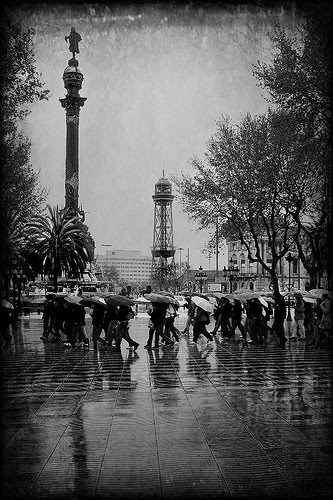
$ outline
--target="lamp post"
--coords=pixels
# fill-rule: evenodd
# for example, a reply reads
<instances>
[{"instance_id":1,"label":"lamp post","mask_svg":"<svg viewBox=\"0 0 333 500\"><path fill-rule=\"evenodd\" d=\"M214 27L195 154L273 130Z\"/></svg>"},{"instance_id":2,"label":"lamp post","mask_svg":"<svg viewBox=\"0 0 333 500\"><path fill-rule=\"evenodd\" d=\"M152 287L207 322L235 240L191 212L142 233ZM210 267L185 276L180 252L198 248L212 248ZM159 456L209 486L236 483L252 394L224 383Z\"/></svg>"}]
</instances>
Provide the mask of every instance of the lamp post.
<instances>
[{"instance_id":1,"label":"lamp post","mask_svg":"<svg viewBox=\"0 0 333 500\"><path fill-rule=\"evenodd\" d=\"M184 248L180 247L178 248L179 252L179 275L181 275L181 253L183 249Z\"/></svg>"},{"instance_id":2,"label":"lamp post","mask_svg":"<svg viewBox=\"0 0 333 500\"><path fill-rule=\"evenodd\" d=\"M294 260L294 258L291 254L290 252L289 252L286 258L286 260L288 263L289 270L288 271L288 293L289 291L288 299L288 308L287 321L292 321L291 312L291 303L290 299L291 283L291 264Z\"/></svg>"},{"instance_id":3,"label":"lamp post","mask_svg":"<svg viewBox=\"0 0 333 500\"><path fill-rule=\"evenodd\" d=\"M232 293L233 286L232 285L233 282L235 277L238 276L239 272L239 269L237 265L234 265L234 263L232 259L230 259L228 268L227 269L224 265L223 271L223 275L225 278L229 278L230 288L230 293Z\"/></svg>"}]
</instances>

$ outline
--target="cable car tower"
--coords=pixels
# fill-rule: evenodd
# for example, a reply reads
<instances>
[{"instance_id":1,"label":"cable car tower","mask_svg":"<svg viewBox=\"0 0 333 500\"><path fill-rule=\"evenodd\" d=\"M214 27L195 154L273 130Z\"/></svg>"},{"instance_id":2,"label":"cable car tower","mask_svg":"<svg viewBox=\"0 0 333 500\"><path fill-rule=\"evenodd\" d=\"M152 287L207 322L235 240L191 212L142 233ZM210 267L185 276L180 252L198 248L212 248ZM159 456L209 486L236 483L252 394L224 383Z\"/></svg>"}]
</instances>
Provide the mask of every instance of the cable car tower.
<instances>
[{"instance_id":1,"label":"cable car tower","mask_svg":"<svg viewBox=\"0 0 333 500\"><path fill-rule=\"evenodd\" d=\"M172 208L172 204L174 197L172 193L172 186L170 181L164 177L164 169L163 171L163 175L155 185L155 193L152 197L155 205L154 212L154 227L152 253L152 275L157 272L160 271L161 278L166 277L169 271L175 270L174 254L175 256L175 248L173 244L173 229Z\"/></svg>"}]
</instances>

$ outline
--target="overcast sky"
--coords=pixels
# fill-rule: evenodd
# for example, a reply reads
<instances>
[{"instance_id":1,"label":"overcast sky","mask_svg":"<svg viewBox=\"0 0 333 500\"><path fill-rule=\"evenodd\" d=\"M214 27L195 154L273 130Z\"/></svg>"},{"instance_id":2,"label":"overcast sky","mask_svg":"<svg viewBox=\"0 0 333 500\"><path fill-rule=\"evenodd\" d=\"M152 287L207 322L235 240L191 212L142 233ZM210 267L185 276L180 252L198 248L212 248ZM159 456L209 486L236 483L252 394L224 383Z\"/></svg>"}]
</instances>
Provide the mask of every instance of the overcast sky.
<instances>
[{"instance_id":1,"label":"overcast sky","mask_svg":"<svg viewBox=\"0 0 333 500\"><path fill-rule=\"evenodd\" d=\"M86 222L95 241L97 254L106 253L103 244L112 244L113 249L141 250L144 255L149 255L152 244L154 207L152 198L155 184L162 175L163 168L167 179L180 172L191 173L190 158L196 156L203 157L209 137L215 132L216 122L223 114L229 115L235 123L248 112L255 114L264 112L268 106L252 73L252 65L259 60L267 61L271 54L269 35L276 21L292 31L297 27L298 19L295 13L277 6L273 9L254 8L253 5L212 7L196 4L192 7L163 4L159 7L121 4L111 8L103 4L77 6L48 4L32 11L20 9L19 14L24 22L36 29L35 43L36 67L51 94L50 100L32 106L25 128L32 141L32 164L40 173L41 184L49 190L50 205L64 205L65 147L66 132L65 111L58 100L66 94L61 77L71 55L64 38L73 26L81 34L80 54L76 55L85 79L79 95L88 98L80 114L80 140L79 147L80 169L79 201L86 213ZM201 253L209 237L207 231L196 232L196 226L189 223L177 200L176 185L172 187L176 197L173 203L174 245L181 248L183 261L189 248L191 268L201 265L208 270L209 260ZM220 268L227 262L222 254L219 263ZM215 269L214 255L209 268ZM179 262L178 250L175 259Z\"/></svg>"}]
</instances>

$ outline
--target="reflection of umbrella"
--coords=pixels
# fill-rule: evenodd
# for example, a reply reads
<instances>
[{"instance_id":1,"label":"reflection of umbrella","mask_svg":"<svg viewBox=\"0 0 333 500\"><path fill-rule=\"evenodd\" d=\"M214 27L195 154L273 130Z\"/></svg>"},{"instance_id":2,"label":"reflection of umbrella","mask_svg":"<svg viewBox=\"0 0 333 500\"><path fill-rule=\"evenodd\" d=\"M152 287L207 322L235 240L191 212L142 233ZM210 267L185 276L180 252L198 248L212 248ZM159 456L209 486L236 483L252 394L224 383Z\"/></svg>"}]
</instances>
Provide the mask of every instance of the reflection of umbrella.
<instances>
[{"instance_id":1,"label":"reflection of umbrella","mask_svg":"<svg viewBox=\"0 0 333 500\"><path fill-rule=\"evenodd\" d=\"M81 306L82 304L81 305L82 298L76 295L68 295L64 297L64 300L69 303L74 305L78 305Z\"/></svg>"},{"instance_id":2,"label":"reflection of umbrella","mask_svg":"<svg viewBox=\"0 0 333 500\"><path fill-rule=\"evenodd\" d=\"M89 307L92 305L99 305L103 307L106 307L107 304L103 298L95 296L88 298L82 298L80 304L84 306L85 307Z\"/></svg>"},{"instance_id":3,"label":"reflection of umbrella","mask_svg":"<svg viewBox=\"0 0 333 500\"><path fill-rule=\"evenodd\" d=\"M5 299L2 299L1 303L1 307L8 310L14 310L14 308L13 304Z\"/></svg>"},{"instance_id":4,"label":"reflection of umbrella","mask_svg":"<svg viewBox=\"0 0 333 500\"><path fill-rule=\"evenodd\" d=\"M311 296L318 298L322 298L323 293L324 294L327 294L332 297L333 296L333 292L328 290L322 289L313 289L309 291L309 294L311 294Z\"/></svg>"},{"instance_id":5,"label":"reflection of umbrella","mask_svg":"<svg viewBox=\"0 0 333 500\"><path fill-rule=\"evenodd\" d=\"M170 297L164 295L152 293L153 294L145 294L146 299L153 303L169 304L170 302Z\"/></svg>"},{"instance_id":6,"label":"reflection of umbrella","mask_svg":"<svg viewBox=\"0 0 333 500\"><path fill-rule=\"evenodd\" d=\"M122 305L126 306L130 306L135 305L132 299L130 299L127 297L122 295L118 295L117 294L113 295L109 295L103 298L107 304L118 306L122 306Z\"/></svg>"},{"instance_id":7,"label":"reflection of umbrella","mask_svg":"<svg viewBox=\"0 0 333 500\"><path fill-rule=\"evenodd\" d=\"M31 301L31 304L44 304L46 301L47 300L46 297L38 297L40 298L36 298Z\"/></svg>"},{"instance_id":8,"label":"reflection of umbrella","mask_svg":"<svg viewBox=\"0 0 333 500\"><path fill-rule=\"evenodd\" d=\"M208 313L213 312L213 307L211 303L206 299L202 297L196 296L192 296L191 299L196 305Z\"/></svg>"}]
</instances>

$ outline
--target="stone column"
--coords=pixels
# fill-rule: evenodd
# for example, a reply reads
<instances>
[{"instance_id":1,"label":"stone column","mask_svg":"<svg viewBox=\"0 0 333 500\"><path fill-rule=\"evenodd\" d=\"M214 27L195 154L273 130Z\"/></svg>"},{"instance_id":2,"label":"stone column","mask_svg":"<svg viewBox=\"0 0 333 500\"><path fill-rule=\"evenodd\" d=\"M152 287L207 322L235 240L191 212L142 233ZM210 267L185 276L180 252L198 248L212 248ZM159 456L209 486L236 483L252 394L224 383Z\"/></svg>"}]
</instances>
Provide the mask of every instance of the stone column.
<instances>
[{"instance_id":1,"label":"stone column","mask_svg":"<svg viewBox=\"0 0 333 500\"><path fill-rule=\"evenodd\" d=\"M80 96L78 91L82 88L83 75L81 71L78 67L78 61L73 57L68 63L63 75L64 85L67 91L67 95L63 99L59 99L61 103L62 107L66 109L66 159L65 182L65 208L69 208L78 213L79 211L79 205L78 201L79 197L79 118L80 108L84 105L86 98Z\"/></svg>"}]
</instances>

